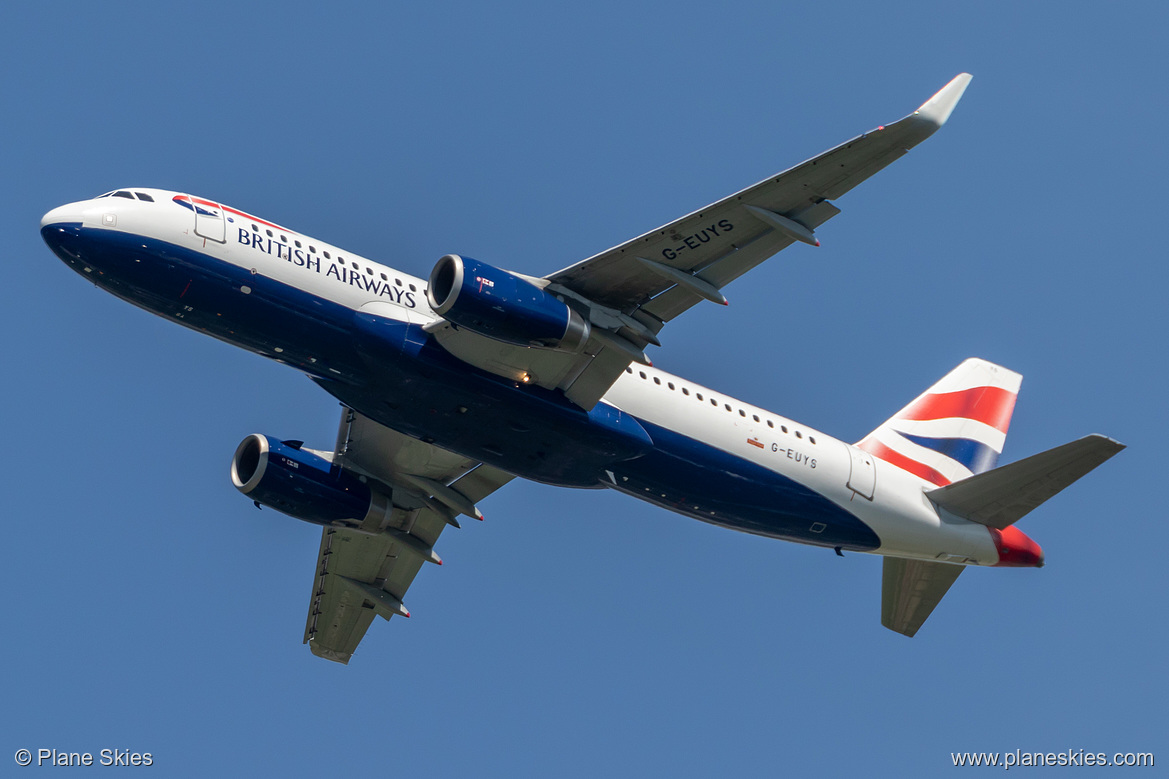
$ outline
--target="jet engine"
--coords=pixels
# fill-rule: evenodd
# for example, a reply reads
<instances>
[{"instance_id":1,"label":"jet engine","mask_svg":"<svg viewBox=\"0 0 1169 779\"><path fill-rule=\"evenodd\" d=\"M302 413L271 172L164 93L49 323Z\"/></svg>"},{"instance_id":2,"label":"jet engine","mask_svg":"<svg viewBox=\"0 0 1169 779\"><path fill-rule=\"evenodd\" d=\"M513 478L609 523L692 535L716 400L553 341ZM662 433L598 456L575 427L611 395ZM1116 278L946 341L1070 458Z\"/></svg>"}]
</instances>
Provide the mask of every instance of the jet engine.
<instances>
[{"instance_id":1,"label":"jet engine","mask_svg":"<svg viewBox=\"0 0 1169 779\"><path fill-rule=\"evenodd\" d=\"M431 273L426 294L432 309L451 323L496 340L518 345L543 347L570 352L580 352L590 335L590 324L585 318L558 298L523 278L474 259L449 254L439 260Z\"/></svg>"},{"instance_id":2,"label":"jet engine","mask_svg":"<svg viewBox=\"0 0 1169 779\"><path fill-rule=\"evenodd\" d=\"M313 452L302 449L300 441L282 441L259 434L253 434L246 437L237 448L232 460L231 473L232 482L238 490L260 504L268 506L295 518L320 525L343 524L359 524L370 518L383 519L392 508L390 499L363 483L353 475Z\"/></svg>"}]
</instances>

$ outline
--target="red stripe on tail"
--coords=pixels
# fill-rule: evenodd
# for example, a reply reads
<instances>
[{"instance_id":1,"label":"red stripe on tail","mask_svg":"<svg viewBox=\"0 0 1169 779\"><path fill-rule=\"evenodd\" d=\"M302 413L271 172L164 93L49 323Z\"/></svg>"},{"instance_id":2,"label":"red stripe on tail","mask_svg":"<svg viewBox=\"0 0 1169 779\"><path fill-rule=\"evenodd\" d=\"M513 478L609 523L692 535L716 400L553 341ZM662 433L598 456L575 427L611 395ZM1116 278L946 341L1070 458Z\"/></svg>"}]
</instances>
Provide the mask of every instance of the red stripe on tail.
<instances>
[{"instance_id":1,"label":"red stripe on tail","mask_svg":"<svg viewBox=\"0 0 1169 779\"><path fill-rule=\"evenodd\" d=\"M865 439L857 447L888 463L920 477L940 487L950 484L950 480L941 473L926 465L903 455L887 447L875 440Z\"/></svg>"},{"instance_id":2,"label":"red stripe on tail","mask_svg":"<svg viewBox=\"0 0 1169 779\"><path fill-rule=\"evenodd\" d=\"M897 415L896 419L917 420L933 420L947 418L964 418L982 422L1006 434L1017 397L1015 393L996 387L981 387L950 393L926 395Z\"/></svg>"}]
</instances>

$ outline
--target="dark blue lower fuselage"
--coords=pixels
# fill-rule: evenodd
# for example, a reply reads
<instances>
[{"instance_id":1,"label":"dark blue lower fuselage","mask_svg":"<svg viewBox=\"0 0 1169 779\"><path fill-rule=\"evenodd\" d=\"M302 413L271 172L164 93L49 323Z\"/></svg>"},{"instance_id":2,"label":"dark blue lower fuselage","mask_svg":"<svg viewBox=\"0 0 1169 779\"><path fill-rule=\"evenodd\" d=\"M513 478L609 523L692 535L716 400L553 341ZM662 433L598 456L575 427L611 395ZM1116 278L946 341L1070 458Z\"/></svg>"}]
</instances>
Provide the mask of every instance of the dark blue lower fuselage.
<instances>
[{"instance_id":1,"label":"dark blue lower fuselage","mask_svg":"<svg viewBox=\"0 0 1169 779\"><path fill-rule=\"evenodd\" d=\"M335 398L385 426L529 479L569 487L609 486L688 516L758 534L827 546L869 551L880 545L876 534L852 514L809 488L762 466L666 428L639 420L603 402L587 413L558 392L518 383L476 369L452 356L418 326L361 312L197 251L142 236L68 223L43 226L43 239L63 261L102 288L148 311L303 370ZM807 530L813 522L827 527L814 535Z\"/></svg>"}]
</instances>

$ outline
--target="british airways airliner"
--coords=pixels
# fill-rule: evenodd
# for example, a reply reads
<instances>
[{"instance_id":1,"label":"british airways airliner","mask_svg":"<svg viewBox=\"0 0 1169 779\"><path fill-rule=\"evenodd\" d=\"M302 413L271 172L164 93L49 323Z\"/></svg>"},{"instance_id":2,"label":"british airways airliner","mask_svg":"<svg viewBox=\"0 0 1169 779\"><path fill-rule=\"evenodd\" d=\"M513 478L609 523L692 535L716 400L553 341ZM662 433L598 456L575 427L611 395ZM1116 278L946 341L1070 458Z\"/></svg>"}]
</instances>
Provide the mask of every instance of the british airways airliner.
<instances>
[{"instance_id":1,"label":"british airways airliner","mask_svg":"<svg viewBox=\"0 0 1169 779\"><path fill-rule=\"evenodd\" d=\"M43 217L41 235L57 257L89 281L136 306L303 371L345 407L332 451L260 434L248 435L236 449L229 472L234 485L254 502L323 527L304 636L314 655L347 664L374 617L407 616L406 591L424 563L442 564L434 548L441 531L464 517L483 518L478 503L516 476L562 487L611 488L692 518L746 532L820 547L884 555L882 624L912 637L966 566L1043 566L1043 552L1014 523L1124 447L1096 434L997 468L1022 376L981 359L966 360L856 445L656 368L645 353L670 321L698 303L727 303L723 290L732 281L793 243L819 244L815 231L840 212L833 201L934 133L947 120L971 78L962 73L913 113L677 220L541 279L507 271L455 253L442 257L424 280L210 199L152 188L121 189L54 209Z\"/></svg>"}]
</instances>

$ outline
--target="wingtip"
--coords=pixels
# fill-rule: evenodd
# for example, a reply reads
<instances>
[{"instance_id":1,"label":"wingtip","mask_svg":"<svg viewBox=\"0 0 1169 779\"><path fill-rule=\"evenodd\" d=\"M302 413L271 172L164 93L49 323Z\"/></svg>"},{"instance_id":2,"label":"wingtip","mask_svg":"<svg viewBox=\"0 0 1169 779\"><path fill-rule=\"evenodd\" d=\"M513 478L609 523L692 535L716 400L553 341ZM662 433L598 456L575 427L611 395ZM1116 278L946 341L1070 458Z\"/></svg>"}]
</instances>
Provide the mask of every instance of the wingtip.
<instances>
[{"instance_id":1,"label":"wingtip","mask_svg":"<svg viewBox=\"0 0 1169 779\"><path fill-rule=\"evenodd\" d=\"M915 113L915 115L932 123L937 127L944 125L955 107L963 95L972 78L971 74L963 72L959 74L921 106Z\"/></svg>"}]
</instances>

